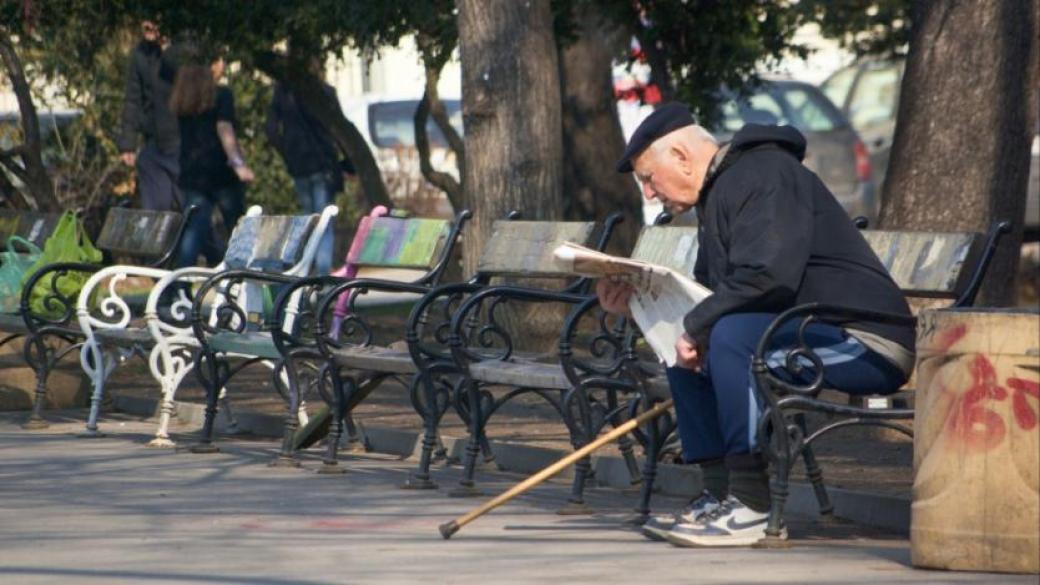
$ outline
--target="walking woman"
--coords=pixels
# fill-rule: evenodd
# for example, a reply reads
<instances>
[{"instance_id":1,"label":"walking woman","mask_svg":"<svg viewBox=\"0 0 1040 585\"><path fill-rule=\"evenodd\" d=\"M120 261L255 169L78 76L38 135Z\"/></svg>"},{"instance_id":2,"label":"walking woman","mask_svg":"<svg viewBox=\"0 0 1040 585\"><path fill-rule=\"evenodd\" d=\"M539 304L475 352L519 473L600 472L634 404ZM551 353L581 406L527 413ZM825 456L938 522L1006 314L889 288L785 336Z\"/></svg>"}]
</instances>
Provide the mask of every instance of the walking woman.
<instances>
[{"instance_id":1,"label":"walking woman","mask_svg":"<svg viewBox=\"0 0 1040 585\"><path fill-rule=\"evenodd\" d=\"M186 206L198 205L200 210L193 215L182 240L179 258L179 266L194 266L201 251L209 265L216 265L223 258L226 244L217 240L210 225L213 207L218 207L229 234L244 211L244 186L253 180L253 173L243 159L235 133L234 97L229 87L218 85L224 70L224 61L219 57L209 65L188 61L178 68L170 100L171 111L177 115L180 132L180 173L178 181Z\"/></svg>"}]
</instances>

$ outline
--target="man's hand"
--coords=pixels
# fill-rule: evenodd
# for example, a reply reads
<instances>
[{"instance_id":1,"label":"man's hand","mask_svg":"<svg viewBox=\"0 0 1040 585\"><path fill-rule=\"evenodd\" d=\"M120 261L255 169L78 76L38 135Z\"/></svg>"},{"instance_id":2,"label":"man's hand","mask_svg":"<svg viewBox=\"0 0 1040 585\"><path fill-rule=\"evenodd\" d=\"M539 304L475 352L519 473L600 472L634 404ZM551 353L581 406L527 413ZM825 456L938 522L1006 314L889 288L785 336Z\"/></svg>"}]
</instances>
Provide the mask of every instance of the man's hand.
<instances>
[{"instance_id":1,"label":"man's hand","mask_svg":"<svg viewBox=\"0 0 1040 585\"><path fill-rule=\"evenodd\" d=\"M129 167L134 167L136 162L136 156L134 152L124 152L119 156L124 164Z\"/></svg>"},{"instance_id":2,"label":"man's hand","mask_svg":"<svg viewBox=\"0 0 1040 585\"><path fill-rule=\"evenodd\" d=\"M627 283L612 281L606 278L602 278L597 281L595 290L601 306L606 313L618 314L631 318L631 313L628 305L629 299L634 291L631 285Z\"/></svg>"},{"instance_id":3,"label":"man's hand","mask_svg":"<svg viewBox=\"0 0 1040 585\"><path fill-rule=\"evenodd\" d=\"M703 357L697 344L688 334L684 333L677 341L675 347L677 355L677 366L692 370L696 372L700 372Z\"/></svg>"},{"instance_id":4,"label":"man's hand","mask_svg":"<svg viewBox=\"0 0 1040 585\"><path fill-rule=\"evenodd\" d=\"M252 170L247 166L243 164L243 165L238 166L232 168L241 182L245 183L251 183L254 179L254 174Z\"/></svg>"}]
</instances>

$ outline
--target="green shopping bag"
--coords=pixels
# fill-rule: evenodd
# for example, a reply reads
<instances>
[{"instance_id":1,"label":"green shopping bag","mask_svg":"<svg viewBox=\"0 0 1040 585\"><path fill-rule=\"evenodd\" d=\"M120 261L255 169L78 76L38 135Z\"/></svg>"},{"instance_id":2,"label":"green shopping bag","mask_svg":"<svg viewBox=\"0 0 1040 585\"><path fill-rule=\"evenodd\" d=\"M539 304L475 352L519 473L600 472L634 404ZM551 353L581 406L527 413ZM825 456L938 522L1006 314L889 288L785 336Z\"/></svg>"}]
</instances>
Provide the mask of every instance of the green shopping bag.
<instances>
[{"instance_id":1,"label":"green shopping bag","mask_svg":"<svg viewBox=\"0 0 1040 585\"><path fill-rule=\"evenodd\" d=\"M51 264L67 262L100 263L103 255L92 243L74 212L66 211L60 219L53 233L46 241L39 259L25 274L22 281L23 285L35 272ZM61 316L65 308L61 303L46 302L48 296L53 294L51 277L46 277L31 290L30 309L33 313L49 317ZM58 278L56 285L58 293L68 299L74 304L81 289L91 274L83 272L70 272Z\"/></svg>"},{"instance_id":2,"label":"green shopping bag","mask_svg":"<svg viewBox=\"0 0 1040 585\"><path fill-rule=\"evenodd\" d=\"M12 236L7 239L6 250L0 252L0 313L14 313L18 311L21 296L22 282L25 274L36 262L42 254L41 249L31 242L18 236ZM16 248L15 243L22 251Z\"/></svg>"}]
</instances>

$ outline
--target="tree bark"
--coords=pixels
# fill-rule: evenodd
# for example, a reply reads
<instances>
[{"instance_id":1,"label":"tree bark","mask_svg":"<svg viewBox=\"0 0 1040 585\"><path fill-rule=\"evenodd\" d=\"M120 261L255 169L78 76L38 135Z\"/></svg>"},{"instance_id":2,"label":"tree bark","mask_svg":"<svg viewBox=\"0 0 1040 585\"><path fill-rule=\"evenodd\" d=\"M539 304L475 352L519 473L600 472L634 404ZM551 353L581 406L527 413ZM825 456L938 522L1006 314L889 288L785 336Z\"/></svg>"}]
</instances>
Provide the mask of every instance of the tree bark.
<instances>
[{"instance_id":1,"label":"tree bark","mask_svg":"<svg viewBox=\"0 0 1040 585\"><path fill-rule=\"evenodd\" d=\"M984 231L993 220L1013 220L1014 231L1004 238L990 268L978 304L1002 306L1012 303L1022 234L1031 140L1037 124L1038 91L1037 41L1039 0L975 0L971 2L919 0L914 7L913 27L890 163L880 221L885 228L960 231Z\"/></svg>"},{"instance_id":2,"label":"tree bark","mask_svg":"<svg viewBox=\"0 0 1040 585\"><path fill-rule=\"evenodd\" d=\"M320 80L307 72L305 67L292 65L286 57L271 52L257 56L257 64L263 72L277 81L285 83L290 87L301 103L311 111L321 124L328 129L338 148L349 157L356 170L364 195L370 206L383 205L388 207L392 206L382 175L371 151L363 136L354 124L343 115L339 106L322 89Z\"/></svg>"},{"instance_id":3,"label":"tree bark","mask_svg":"<svg viewBox=\"0 0 1040 585\"><path fill-rule=\"evenodd\" d=\"M466 159L463 186L466 204L475 214L464 238L464 264L468 274L475 270L483 242L488 238L492 221L503 218L509 210L520 210L524 219L558 219L562 217L562 138L559 66L549 0L458 0L458 24L462 71L462 88Z\"/></svg>"},{"instance_id":4,"label":"tree bark","mask_svg":"<svg viewBox=\"0 0 1040 585\"><path fill-rule=\"evenodd\" d=\"M624 149L624 139L613 94L612 59L618 46L623 46L627 38L608 25L601 17L586 14L581 16L578 39L563 49L560 59L564 150L564 192L565 218L575 220L604 220L610 213L624 212L625 220L615 231L610 243L609 251L626 255L630 253L642 224L642 209L639 191L630 175L620 175L615 170L616 163Z\"/></svg>"},{"instance_id":5,"label":"tree bark","mask_svg":"<svg viewBox=\"0 0 1040 585\"><path fill-rule=\"evenodd\" d=\"M0 163L22 181L32 200L31 204L39 211L56 211L61 208L55 196L53 184L42 161L42 142L36 110L32 100L29 86L26 80L23 68L10 37L6 31L0 29L0 60L2 60L18 102L24 139L23 144L9 151L0 153ZM16 156L21 162L15 160Z\"/></svg>"}]
</instances>

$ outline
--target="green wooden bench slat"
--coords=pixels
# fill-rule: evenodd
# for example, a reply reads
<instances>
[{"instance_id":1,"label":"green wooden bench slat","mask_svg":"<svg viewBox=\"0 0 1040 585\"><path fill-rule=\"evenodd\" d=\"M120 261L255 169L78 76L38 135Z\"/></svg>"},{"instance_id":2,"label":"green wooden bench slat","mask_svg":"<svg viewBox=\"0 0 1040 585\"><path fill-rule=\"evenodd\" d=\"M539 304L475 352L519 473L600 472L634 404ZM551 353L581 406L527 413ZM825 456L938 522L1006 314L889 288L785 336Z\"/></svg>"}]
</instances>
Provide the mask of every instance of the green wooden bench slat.
<instances>
[{"instance_id":1,"label":"green wooden bench slat","mask_svg":"<svg viewBox=\"0 0 1040 585\"><path fill-rule=\"evenodd\" d=\"M569 242L588 245L595 229L594 222L495 221L476 270L482 273L496 275L569 277L573 275L561 271L553 256L553 250L562 243Z\"/></svg>"},{"instance_id":2,"label":"green wooden bench slat","mask_svg":"<svg viewBox=\"0 0 1040 585\"><path fill-rule=\"evenodd\" d=\"M17 235L37 245L42 247L47 238L51 235L60 218L60 214L54 213L40 213L28 211L20 211L0 210L0 244L4 244L10 236Z\"/></svg>"},{"instance_id":3,"label":"green wooden bench slat","mask_svg":"<svg viewBox=\"0 0 1040 585\"><path fill-rule=\"evenodd\" d=\"M971 275L963 274L965 267L974 263L969 261L975 248L982 238L981 234L967 233L904 232L876 230L865 230L863 234L899 288L910 294L948 296L955 296L964 282Z\"/></svg>"},{"instance_id":4,"label":"green wooden bench slat","mask_svg":"<svg viewBox=\"0 0 1040 585\"><path fill-rule=\"evenodd\" d=\"M182 218L181 214L169 211L156 211L113 207L108 210L105 221L97 241L97 247L114 253L142 257L157 257L166 252L176 236L181 224Z\"/></svg>"},{"instance_id":5,"label":"green wooden bench slat","mask_svg":"<svg viewBox=\"0 0 1040 585\"><path fill-rule=\"evenodd\" d=\"M352 246L347 262L358 266L397 268L415 268L428 269L433 267L446 243L450 230L450 222L438 219L379 217L371 219L361 228L365 231L358 234L363 240L359 246Z\"/></svg>"},{"instance_id":6,"label":"green wooden bench slat","mask_svg":"<svg viewBox=\"0 0 1040 585\"><path fill-rule=\"evenodd\" d=\"M685 275L692 275L698 251L697 228L681 226L646 226L642 230L631 256L633 259L669 267Z\"/></svg>"}]
</instances>

